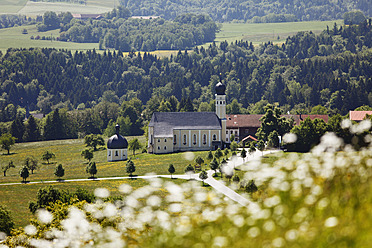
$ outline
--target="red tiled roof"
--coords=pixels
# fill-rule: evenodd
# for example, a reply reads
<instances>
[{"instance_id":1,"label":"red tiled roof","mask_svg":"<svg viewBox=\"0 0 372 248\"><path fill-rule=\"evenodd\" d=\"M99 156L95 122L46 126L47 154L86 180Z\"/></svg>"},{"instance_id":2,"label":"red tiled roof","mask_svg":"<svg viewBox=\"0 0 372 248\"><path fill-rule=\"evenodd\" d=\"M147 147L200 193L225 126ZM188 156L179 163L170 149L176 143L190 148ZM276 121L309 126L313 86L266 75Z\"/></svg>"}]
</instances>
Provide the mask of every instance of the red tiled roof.
<instances>
[{"instance_id":1,"label":"red tiled roof","mask_svg":"<svg viewBox=\"0 0 372 248\"><path fill-rule=\"evenodd\" d=\"M261 126L261 122L258 120L264 115L241 115L237 114L239 115L227 115L227 120L226 124L227 128L250 127L259 127Z\"/></svg>"},{"instance_id":2,"label":"red tiled roof","mask_svg":"<svg viewBox=\"0 0 372 248\"><path fill-rule=\"evenodd\" d=\"M261 125L260 118L264 115L241 115L237 114L239 115L227 115L227 122L226 124L227 128L251 127L260 127ZM304 119L309 118L312 120L316 119L316 118L324 120L327 124L329 116L327 115L281 115L287 118L293 118L295 122L296 125L299 125L301 121L306 120Z\"/></svg>"},{"instance_id":3,"label":"red tiled roof","mask_svg":"<svg viewBox=\"0 0 372 248\"><path fill-rule=\"evenodd\" d=\"M350 120L357 121L361 121L366 118L367 113L368 115L372 115L372 111L351 111L350 110L349 115Z\"/></svg>"},{"instance_id":4,"label":"red tiled roof","mask_svg":"<svg viewBox=\"0 0 372 248\"><path fill-rule=\"evenodd\" d=\"M244 142L245 140L252 139L253 141L257 141L259 140L254 137L250 135L249 135L241 140Z\"/></svg>"}]
</instances>

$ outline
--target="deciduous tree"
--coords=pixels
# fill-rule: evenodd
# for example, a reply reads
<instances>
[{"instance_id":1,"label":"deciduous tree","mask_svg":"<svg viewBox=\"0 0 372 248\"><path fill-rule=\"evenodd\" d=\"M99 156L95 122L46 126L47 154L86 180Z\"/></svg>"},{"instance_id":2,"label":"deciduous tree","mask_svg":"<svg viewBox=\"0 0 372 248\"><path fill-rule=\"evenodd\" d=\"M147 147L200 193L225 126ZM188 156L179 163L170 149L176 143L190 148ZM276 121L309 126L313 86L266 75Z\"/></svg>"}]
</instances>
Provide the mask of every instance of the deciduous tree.
<instances>
[{"instance_id":1,"label":"deciduous tree","mask_svg":"<svg viewBox=\"0 0 372 248\"><path fill-rule=\"evenodd\" d=\"M94 155L92 151L90 149L86 149L81 152L81 156L82 156L90 162Z\"/></svg>"},{"instance_id":2,"label":"deciduous tree","mask_svg":"<svg viewBox=\"0 0 372 248\"><path fill-rule=\"evenodd\" d=\"M55 155L54 153L49 151L45 151L42 155L42 160L47 161L48 165L49 164L49 160L53 159L54 157L55 159Z\"/></svg>"},{"instance_id":3,"label":"deciduous tree","mask_svg":"<svg viewBox=\"0 0 372 248\"><path fill-rule=\"evenodd\" d=\"M134 172L135 172L136 168L134 162L130 159L129 159L126 164L126 171L130 176L131 177L132 177Z\"/></svg>"},{"instance_id":4,"label":"deciduous tree","mask_svg":"<svg viewBox=\"0 0 372 248\"><path fill-rule=\"evenodd\" d=\"M30 173L33 174L34 170L36 170L38 167L38 161L35 159L31 157L27 157L24 162L25 168L26 166L28 170L32 172Z\"/></svg>"},{"instance_id":5,"label":"deciduous tree","mask_svg":"<svg viewBox=\"0 0 372 248\"><path fill-rule=\"evenodd\" d=\"M6 172L11 168L15 168L15 166L13 162L14 161L10 161L7 165L3 166L2 165L2 170L4 174L4 177L6 177Z\"/></svg>"},{"instance_id":6,"label":"deciduous tree","mask_svg":"<svg viewBox=\"0 0 372 248\"><path fill-rule=\"evenodd\" d=\"M2 149L7 150L7 154L10 155L10 150L12 145L13 146L15 144L16 138L12 136L12 135L8 133L3 133L0 138L0 142Z\"/></svg>"},{"instance_id":7,"label":"deciduous tree","mask_svg":"<svg viewBox=\"0 0 372 248\"><path fill-rule=\"evenodd\" d=\"M90 174L92 179L93 177L94 179L94 175L97 174L97 169L96 164L95 162L91 162L87 165L86 170L86 172Z\"/></svg>"},{"instance_id":8,"label":"deciduous tree","mask_svg":"<svg viewBox=\"0 0 372 248\"><path fill-rule=\"evenodd\" d=\"M205 170L201 170L203 171L199 174L199 177L202 181L203 183L203 187L204 185L204 179L205 181L208 177L208 175L206 171Z\"/></svg>"},{"instance_id":9,"label":"deciduous tree","mask_svg":"<svg viewBox=\"0 0 372 248\"><path fill-rule=\"evenodd\" d=\"M171 175L171 179L172 178L172 174L175 173L175 169L173 165L174 164L170 164L168 170L168 171Z\"/></svg>"},{"instance_id":10,"label":"deciduous tree","mask_svg":"<svg viewBox=\"0 0 372 248\"><path fill-rule=\"evenodd\" d=\"M23 182L26 182L26 180L29 176L29 171L27 167L25 166L21 169L20 174L21 178L22 176Z\"/></svg>"},{"instance_id":11,"label":"deciduous tree","mask_svg":"<svg viewBox=\"0 0 372 248\"><path fill-rule=\"evenodd\" d=\"M55 169L54 175L60 178L64 176L65 172L65 170L62 165L63 164L58 164Z\"/></svg>"},{"instance_id":12,"label":"deciduous tree","mask_svg":"<svg viewBox=\"0 0 372 248\"><path fill-rule=\"evenodd\" d=\"M2 206L0 204L0 232L3 232L7 234L8 235L10 235L10 233L14 226L14 223L11 217L11 213L6 209Z\"/></svg>"},{"instance_id":13,"label":"deciduous tree","mask_svg":"<svg viewBox=\"0 0 372 248\"><path fill-rule=\"evenodd\" d=\"M129 145L128 149L133 151L133 156L135 156L135 151L142 148L142 146L138 139L139 138L136 138L134 139L130 141L129 140Z\"/></svg>"},{"instance_id":14,"label":"deciduous tree","mask_svg":"<svg viewBox=\"0 0 372 248\"><path fill-rule=\"evenodd\" d=\"M89 134L84 137L84 143L85 143L87 147L92 147L95 152L97 150L97 146L101 146L105 145L104 141L101 135L93 134Z\"/></svg>"}]
</instances>

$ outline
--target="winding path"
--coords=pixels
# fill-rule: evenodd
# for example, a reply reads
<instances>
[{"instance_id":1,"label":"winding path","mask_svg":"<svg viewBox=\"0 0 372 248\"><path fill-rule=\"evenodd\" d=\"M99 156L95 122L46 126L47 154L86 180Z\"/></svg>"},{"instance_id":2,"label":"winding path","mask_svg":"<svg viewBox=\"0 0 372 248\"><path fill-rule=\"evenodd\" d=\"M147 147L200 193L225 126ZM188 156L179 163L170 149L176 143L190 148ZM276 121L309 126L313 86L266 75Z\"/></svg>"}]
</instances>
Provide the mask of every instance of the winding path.
<instances>
[{"instance_id":1,"label":"winding path","mask_svg":"<svg viewBox=\"0 0 372 248\"><path fill-rule=\"evenodd\" d=\"M214 171L210 170L206 172L208 173L208 178L204 182L212 187L217 191L223 194L232 200L244 206L248 206L251 202L250 200L237 193L233 190L228 187L220 181L213 178ZM266 151L263 153L259 152L255 152L252 154L247 154L247 158L244 160L238 156L232 158L227 161L227 167L232 170L236 167L255 159L259 159L261 156L273 152L271 151ZM132 179L128 176L123 177L111 177L91 179L71 179L63 180L63 182L71 182L94 181L111 180L115 180ZM144 179L159 178L171 178L171 175L148 175L146 176L136 176L136 178ZM52 180L48 181L35 181L29 182L26 184L41 184L56 183L61 182L56 180ZM185 179L186 180L190 179L190 175L173 175L173 178ZM0 184L0 186L20 185L25 183L17 182L19 183L8 183ZM200 181L199 174L192 174L191 177L192 179Z\"/></svg>"}]
</instances>

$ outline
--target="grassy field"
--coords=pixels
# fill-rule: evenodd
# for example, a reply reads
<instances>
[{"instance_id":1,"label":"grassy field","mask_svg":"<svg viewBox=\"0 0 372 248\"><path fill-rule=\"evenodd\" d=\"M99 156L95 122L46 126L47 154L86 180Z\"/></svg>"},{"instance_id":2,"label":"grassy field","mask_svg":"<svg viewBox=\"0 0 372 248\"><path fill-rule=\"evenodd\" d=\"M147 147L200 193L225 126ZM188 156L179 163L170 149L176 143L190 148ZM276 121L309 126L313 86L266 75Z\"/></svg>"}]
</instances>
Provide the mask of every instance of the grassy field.
<instances>
[{"instance_id":1,"label":"grassy field","mask_svg":"<svg viewBox=\"0 0 372 248\"><path fill-rule=\"evenodd\" d=\"M300 22L271 23L253 24L231 23L225 23L223 24L220 32L216 34L216 42L219 42L227 40L229 43L238 40L247 40L254 43L254 44L258 44L269 41L272 41L276 43L280 43L284 42L287 37L295 34L300 31L312 31L315 33L319 33L327 28L327 24L331 29L335 22L339 25L343 24L343 20L337 20L335 21L322 21Z\"/></svg>"},{"instance_id":2,"label":"grassy field","mask_svg":"<svg viewBox=\"0 0 372 248\"><path fill-rule=\"evenodd\" d=\"M4 29L0 29L0 50L5 51L9 48L29 48L33 47L50 48L64 49L75 50L79 50L98 49L98 43L82 43L64 42L45 40L31 40L30 37L32 36L36 37L38 34L40 37L45 36L51 36L55 37L59 36L59 29L46 32L38 32L36 26L37 25L30 25L28 26L22 26ZM27 29L28 34L22 34L22 29Z\"/></svg>"},{"instance_id":3,"label":"grassy field","mask_svg":"<svg viewBox=\"0 0 372 248\"><path fill-rule=\"evenodd\" d=\"M27 180L31 181L52 180L57 179L54 175L54 171L56 164L62 164L65 169L65 174L64 179L88 178L89 175L84 171L88 161L83 159L79 153L86 148L82 139L76 139L74 140L64 140L26 143L16 144L11 150L11 155L0 155L1 162L0 165L4 165L8 163L12 160L16 167L9 170L6 177L0 176L0 183L15 182L20 182L19 170L20 170L26 157L33 157L38 160L40 168L34 171ZM195 163L185 158L185 153L177 153L161 155L146 154L148 153L132 155L132 151L128 151L128 155L134 161L136 168L135 175L144 175L149 173L164 174L168 174L169 163L173 163L177 174L184 174L184 168L190 163ZM102 149L93 153L95 157L91 160L96 162L98 171L97 177L105 177L126 176L125 167L126 161L116 162L107 162L107 153L106 149ZM42 153L48 150L56 154L56 158L49 164L41 160ZM193 152L194 156L200 155L205 158L207 152ZM145 143L144 137L140 136L140 142ZM134 137L129 137L126 139L130 140Z\"/></svg>"},{"instance_id":4,"label":"grassy field","mask_svg":"<svg viewBox=\"0 0 372 248\"><path fill-rule=\"evenodd\" d=\"M5 178L1 173L0 183L13 182L21 182L19 171L26 157L31 156L39 160L40 168L35 171L28 179L31 181L43 181L57 179L54 175L54 170L56 163L62 163L65 169L65 175L62 179L87 178L89 175L85 172L86 162L80 155L81 151L86 148L82 140L60 140L54 141L36 142L17 144L11 150L11 155L0 154L0 166L6 164L12 159L16 167L9 170ZM119 180L99 181L99 177L127 176L125 169L126 162L106 162L106 149L102 149L94 153L93 161L97 162L98 173L97 174L98 180L82 182L64 182L48 184L61 189L69 190L70 192L74 191L79 187L86 189L91 192L96 188L104 187L111 191L113 195L119 195L118 186L124 183L128 183L135 188L140 188L148 183L144 180L140 179L128 180ZM30 217L32 216L28 209L28 202L36 200L36 194L39 189L47 184L26 184L24 185L9 185L11 186L0 185L0 204L12 211L12 215L17 226L22 226L28 223ZM134 156L128 151L130 156L135 162L136 170L135 175L143 175L149 173L164 174L168 174L168 165L173 162L177 174L183 174L185 166L190 163L195 164L185 158L185 153L178 153L162 155L140 154ZM54 152L56 157L49 165L41 160L41 154L46 150ZM195 152L194 155L206 156L206 152ZM144 144L145 140L142 135L139 140ZM180 183L184 180L171 180L176 183ZM129 141L135 137L128 137Z\"/></svg>"},{"instance_id":5,"label":"grassy field","mask_svg":"<svg viewBox=\"0 0 372 248\"><path fill-rule=\"evenodd\" d=\"M27 2L27 0L0 0L0 13L16 13L22 9L25 6Z\"/></svg>"},{"instance_id":6,"label":"grassy field","mask_svg":"<svg viewBox=\"0 0 372 248\"><path fill-rule=\"evenodd\" d=\"M78 4L74 4L59 2L35 2L24 0L0 0L0 14L5 13L19 14L23 14L28 16L32 16L41 15L46 11L65 12L69 11L72 13L101 13L109 11L115 6L119 5L119 0L110 0L106 1L100 0L87 0L87 5Z\"/></svg>"}]
</instances>

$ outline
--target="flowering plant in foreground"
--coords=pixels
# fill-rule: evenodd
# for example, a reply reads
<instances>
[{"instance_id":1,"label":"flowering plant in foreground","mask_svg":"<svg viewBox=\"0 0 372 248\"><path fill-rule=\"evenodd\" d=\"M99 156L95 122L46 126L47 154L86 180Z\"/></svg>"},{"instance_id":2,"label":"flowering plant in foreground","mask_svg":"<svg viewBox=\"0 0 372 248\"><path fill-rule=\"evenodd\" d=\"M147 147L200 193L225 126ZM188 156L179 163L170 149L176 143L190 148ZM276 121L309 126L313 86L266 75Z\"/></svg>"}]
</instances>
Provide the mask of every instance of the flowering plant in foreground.
<instances>
[{"instance_id":1,"label":"flowering plant in foreground","mask_svg":"<svg viewBox=\"0 0 372 248\"><path fill-rule=\"evenodd\" d=\"M92 204L77 202L71 206L58 204L46 210L40 210L37 215L38 219L13 236L9 237L2 246L49 247L329 247L369 247L372 242L372 191L372 149L371 145L359 151L354 151L349 147L344 147L341 139L330 133L322 138L321 144L313 149L311 153L301 154L291 153L279 159L272 165L265 164L259 161L251 161L242 169L246 170L245 180L254 179L257 186L266 190L262 196L245 207L226 199L212 190L207 191L200 187L200 182L192 181L180 185L158 179L149 179L149 185L135 190L129 185L123 184L120 188L124 199L111 203L101 200L110 195L106 189L97 189L95 193L99 200ZM168 192L165 198L158 197L157 192L164 189ZM372 137L368 134L364 140L371 144Z\"/></svg>"}]
</instances>

